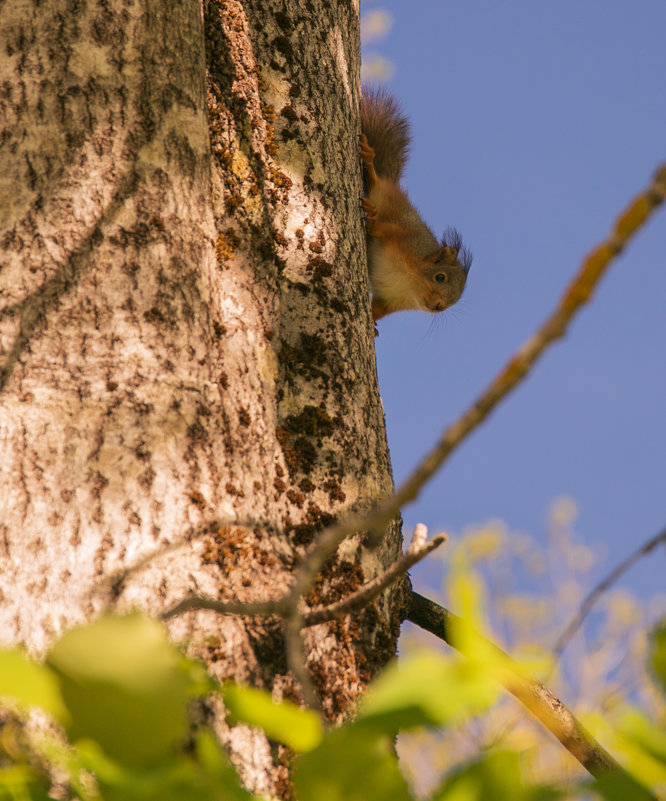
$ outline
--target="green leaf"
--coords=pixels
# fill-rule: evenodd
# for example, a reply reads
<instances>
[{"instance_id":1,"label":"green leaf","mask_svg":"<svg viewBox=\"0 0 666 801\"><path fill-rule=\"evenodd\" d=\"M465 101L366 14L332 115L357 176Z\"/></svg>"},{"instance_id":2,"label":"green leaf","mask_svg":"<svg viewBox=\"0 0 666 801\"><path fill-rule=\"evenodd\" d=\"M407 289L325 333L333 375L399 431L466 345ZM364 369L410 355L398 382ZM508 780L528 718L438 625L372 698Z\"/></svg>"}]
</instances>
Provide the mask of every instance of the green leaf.
<instances>
[{"instance_id":1,"label":"green leaf","mask_svg":"<svg viewBox=\"0 0 666 801\"><path fill-rule=\"evenodd\" d=\"M392 737L374 735L365 728L353 724L327 734L319 747L297 758L294 762L294 781L299 801L370 801L377 798L383 801L411 801L411 797L405 780L400 771L394 751Z\"/></svg>"},{"instance_id":2,"label":"green leaf","mask_svg":"<svg viewBox=\"0 0 666 801\"><path fill-rule=\"evenodd\" d=\"M627 775L615 773L609 774L610 775L601 778L594 784L594 789L598 790L607 801L649 801L654 801L655 796L649 792L631 777Z\"/></svg>"},{"instance_id":3,"label":"green leaf","mask_svg":"<svg viewBox=\"0 0 666 801\"><path fill-rule=\"evenodd\" d=\"M485 628L485 619L484 610L488 608L487 592L485 583L479 571L472 566L466 547L461 544L453 553L450 576L447 581L451 608L456 609L461 619L465 621L465 626L482 632Z\"/></svg>"},{"instance_id":4,"label":"green leaf","mask_svg":"<svg viewBox=\"0 0 666 801\"><path fill-rule=\"evenodd\" d=\"M59 677L62 693L71 715L69 733L73 739L90 738L97 741L109 756L128 765L146 765L166 755L186 734L186 709L189 679L180 654L168 641L162 626L135 613L126 617L105 617L89 625L69 630L50 651L47 661Z\"/></svg>"},{"instance_id":5,"label":"green leaf","mask_svg":"<svg viewBox=\"0 0 666 801\"><path fill-rule=\"evenodd\" d=\"M599 712L586 714L584 722L591 730L594 736L600 739L613 755L619 757L627 773L621 775L609 774L610 781L600 783L605 797L616 798L620 792L627 792L626 798L632 801L654 800L655 795L649 795L644 788L666 786L666 764L660 751L664 746L664 739L655 726L643 713L636 709L626 708L622 710L617 710L610 716Z\"/></svg>"},{"instance_id":6,"label":"green leaf","mask_svg":"<svg viewBox=\"0 0 666 801\"><path fill-rule=\"evenodd\" d=\"M622 734L645 750L651 756L666 766L666 732L663 727L656 724L652 721L642 712L636 709L630 709L620 717L620 726Z\"/></svg>"},{"instance_id":7,"label":"green leaf","mask_svg":"<svg viewBox=\"0 0 666 801\"><path fill-rule=\"evenodd\" d=\"M53 801L42 786L35 772L30 768L24 765L15 765L0 769L0 801Z\"/></svg>"},{"instance_id":8,"label":"green leaf","mask_svg":"<svg viewBox=\"0 0 666 801\"><path fill-rule=\"evenodd\" d=\"M178 754L145 768L131 768L116 762L103 753L98 744L92 741L83 741L78 745L83 763L95 774L104 801L188 801L251 801L254 797L241 787L236 773L210 733L203 733L195 742L195 759L186 753Z\"/></svg>"},{"instance_id":9,"label":"green leaf","mask_svg":"<svg viewBox=\"0 0 666 801\"><path fill-rule=\"evenodd\" d=\"M234 719L262 728L269 738L283 743L299 753L313 749L321 742L323 735L323 727L320 717L314 711L303 709L288 701L274 702L268 692L250 687L243 687L233 684L226 684L222 691L224 703Z\"/></svg>"},{"instance_id":10,"label":"green leaf","mask_svg":"<svg viewBox=\"0 0 666 801\"><path fill-rule=\"evenodd\" d=\"M494 751L485 755L480 759L456 771L448 776L432 797L431 801L549 801L570 796L563 791L541 786L525 787L521 774L519 756L516 752L502 751Z\"/></svg>"},{"instance_id":11,"label":"green leaf","mask_svg":"<svg viewBox=\"0 0 666 801\"><path fill-rule=\"evenodd\" d=\"M379 731L392 732L417 726L448 724L487 708L495 702L499 692L495 683L471 663L430 652L424 652L393 663L370 685L368 692L362 703L358 721L366 726L371 725Z\"/></svg>"},{"instance_id":12,"label":"green leaf","mask_svg":"<svg viewBox=\"0 0 666 801\"><path fill-rule=\"evenodd\" d=\"M63 701L58 681L51 670L30 660L17 650L0 650L0 698L5 697L13 700L23 706L37 706L48 712L59 721L67 723L68 713Z\"/></svg>"}]
</instances>

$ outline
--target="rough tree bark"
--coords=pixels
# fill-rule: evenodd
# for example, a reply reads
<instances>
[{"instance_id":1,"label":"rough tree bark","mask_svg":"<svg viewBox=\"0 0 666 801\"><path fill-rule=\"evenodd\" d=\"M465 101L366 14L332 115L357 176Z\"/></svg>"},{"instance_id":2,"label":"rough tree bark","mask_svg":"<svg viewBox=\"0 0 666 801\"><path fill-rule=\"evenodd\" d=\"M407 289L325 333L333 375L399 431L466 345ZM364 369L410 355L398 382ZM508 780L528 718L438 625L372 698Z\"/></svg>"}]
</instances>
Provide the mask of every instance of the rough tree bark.
<instances>
[{"instance_id":1,"label":"rough tree bark","mask_svg":"<svg viewBox=\"0 0 666 801\"><path fill-rule=\"evenodd\" d=\"M363 510L391 490L392 483L376 376L359 200L361 188L357 151L359 83L358 3L347 0L207 0L203 8L190 0L21 0L0 7L0 107L2 111L0 203L0 645L22 643L39 655L66 629L110 609L142 608L154 616L192 592L221 599L264 600L285 594L296 566L321 527L351 510ZM368 680L394 652L403 596L398 587L362 613L305 632L308 669L330 720L343 719ZM172 636L205 661L213 674L270 688L275 697L301 698L300 688L286 668L282 622L193 612L170 623ZM311 603L335 600L381 571L400 551L397 523L374 550L358 535L344 542L311 592ZM264 736L242 725L230 730L213 704L214 725L250 789L279 797L288 795L285 755L271 749Z\"/></svg>"}]
</instances>

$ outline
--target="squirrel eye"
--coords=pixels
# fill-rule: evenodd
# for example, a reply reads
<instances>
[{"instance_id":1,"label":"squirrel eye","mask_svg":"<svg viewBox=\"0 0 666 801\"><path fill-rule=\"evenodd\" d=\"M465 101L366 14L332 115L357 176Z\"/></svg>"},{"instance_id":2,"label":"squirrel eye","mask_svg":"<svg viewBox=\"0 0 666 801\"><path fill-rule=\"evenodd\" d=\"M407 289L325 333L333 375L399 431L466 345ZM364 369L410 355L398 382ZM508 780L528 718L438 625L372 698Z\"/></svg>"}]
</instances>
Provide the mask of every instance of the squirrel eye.
<instances>
[{"instance_id":1,"label":"squirrel eye","mask_svg":"<svg viewBox=\"0 0 666 801\"><path fill-rule=\"evenodd\" d=\"M434 280L439 283L443 283L447 281L447 275L444 273L439 272L441 273L437 273L434 277Z\"/></svg>"}]
</instances>

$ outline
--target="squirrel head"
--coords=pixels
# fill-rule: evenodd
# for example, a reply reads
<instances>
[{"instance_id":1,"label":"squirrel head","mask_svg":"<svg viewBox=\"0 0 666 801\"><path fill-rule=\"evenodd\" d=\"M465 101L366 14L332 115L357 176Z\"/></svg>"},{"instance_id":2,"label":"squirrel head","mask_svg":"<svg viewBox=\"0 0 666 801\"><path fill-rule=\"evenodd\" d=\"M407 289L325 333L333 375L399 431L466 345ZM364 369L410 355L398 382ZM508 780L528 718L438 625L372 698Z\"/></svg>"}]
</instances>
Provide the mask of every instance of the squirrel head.
<instances>
[{"instance_id":1,"label":"squirrel head","mask_svg":"<svg viewBox=\"0 0 666 801\"><path fill-rule=\"evenodd\" d=\"M454 229L447 229L441 241L441 246L434 252L425 258L425 268L422 275L425 280L423 300L424 304L428 311L435 312L443 311L457 302L461 296L465 287L467 275L472 264L472 255L462 244L461 235Z\"/></svg>"}]
</instances>

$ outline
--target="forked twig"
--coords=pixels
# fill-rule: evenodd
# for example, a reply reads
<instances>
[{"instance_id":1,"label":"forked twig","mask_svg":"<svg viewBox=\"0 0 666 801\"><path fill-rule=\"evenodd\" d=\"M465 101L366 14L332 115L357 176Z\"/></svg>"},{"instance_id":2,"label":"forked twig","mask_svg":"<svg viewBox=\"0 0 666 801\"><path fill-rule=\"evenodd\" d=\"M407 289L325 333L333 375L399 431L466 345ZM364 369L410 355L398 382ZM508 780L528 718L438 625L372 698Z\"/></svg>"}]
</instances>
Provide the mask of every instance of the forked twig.
<instances>
[{"instance_id":1,"label":"forked twig","mask_svg":"<svg viewBox=\"0 0 666 801\"><path fill-rule=\"evenodd\" d=\"M409 550L403 554L384 572L341 600L329 604L311 608L301 603L302 610L299 614L300 629L338 619L365 606L413 566L446 541L447 535L442 532L427 541L427 528L422 524L417 524ZM261 602L248 602L220 601L198 596L191 596L178 603L163 613L161 617L166 620L192 610L205 609L219 613L250 616L278 616L289 618L293 615L294 608L290 596L281 599Z\"/></svg>"},{"instance_id":2,"label":"forked twig","mask_svg":"<svg viewBox=\"0 0 666 801\"><path fill-rule=\"evenodd\" d=\"M339 618L349 613L363 608L375 598L401 575L405 574L410 568L446 541L447 537L444 533L438 534L429 541L425 540L427 529L423 524L417 524L411 546L408 551L383 573L364 585L360 589L337 602L324 606L313 608L303 615L303 625L307 627ZM423 542L415 545L417 537L417 532L423 533Z\"/></svg>"},{"instance_id":3,"label":"forked twig","mask_svg":"<svg viewBox=\"0 0 666 801\"><path fill-rule=\"evenodd\" d=\"M285 618L285 645L288 665L300 683L306 704L312 708L318 709L320 704L308 672L301 632L303 628L334 620L364 607L408 570L446 540L446 534L439 534L427 541L427 527L417 523L409 550L403 554L383 573L367 583L350 595L334 603L312 609L307 607L299 597L295 598L290 594L282 599L262 602L223 602L208 598L194 596L183 600L162 614L162 619L166 620L192 610L203 609L211 610L221 614L229 614L253 616L266 616L277 615Z\"/></svg>"}]
</instances>

